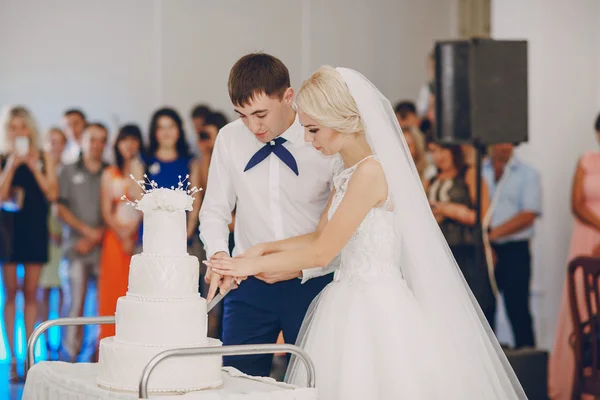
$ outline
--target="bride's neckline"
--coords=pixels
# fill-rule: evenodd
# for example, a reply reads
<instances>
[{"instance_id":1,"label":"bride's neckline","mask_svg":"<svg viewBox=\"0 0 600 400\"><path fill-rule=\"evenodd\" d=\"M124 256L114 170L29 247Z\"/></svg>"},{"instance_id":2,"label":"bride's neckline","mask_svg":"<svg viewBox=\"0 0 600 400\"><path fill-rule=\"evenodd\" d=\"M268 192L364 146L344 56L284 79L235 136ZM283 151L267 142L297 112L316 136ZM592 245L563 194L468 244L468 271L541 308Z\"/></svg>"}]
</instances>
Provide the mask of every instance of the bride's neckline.
<instances>
[{"instance_id":1,"label":"bride's neckline","mask_svg":"<svg viewBox=\"0 0 600 400\"><path fill-rule=\"evenodd\" d=\"M366 157L365 157L357 162L351 166L345 168L341 171L346 171L354 169L363 162L367 160L372 158L376 159L375 155L373 154L370 155ZM342 158L342 162L343 164L343 160Z\"/></svg>"}]
</instances>

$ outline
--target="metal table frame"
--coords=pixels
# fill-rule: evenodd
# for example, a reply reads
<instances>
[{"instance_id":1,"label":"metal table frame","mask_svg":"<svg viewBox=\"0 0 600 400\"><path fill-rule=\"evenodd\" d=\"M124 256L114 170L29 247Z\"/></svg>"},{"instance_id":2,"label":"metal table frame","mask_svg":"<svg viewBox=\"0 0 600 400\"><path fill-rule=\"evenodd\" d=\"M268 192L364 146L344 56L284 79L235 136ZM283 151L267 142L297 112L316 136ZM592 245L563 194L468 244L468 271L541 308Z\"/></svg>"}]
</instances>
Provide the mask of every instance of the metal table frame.
<instances>
[{"instance_id":1,"label":"metal table frame","mask_svg":"<svg viewBox=\"0 0 600 400\"><path fill-rule=\"evenodd\" d=\"M148 399L148 382L153 371L159 363L169 358L197 356L206 356L219 355L223 356L234 355L274 354L280 352L285 352L297 356L304 364L307 370L307 387L315 388L315 367L308 354L298 346L286 344L251 344L249 345L238 345L215 347L178 348L164 351L153 357L143 369L139 384L139 398ZM35 363L35 346L41 335L48 329L55 326L72 326L106 324L115 324L115 316L101 316L95 317L61 318L46 321L37 326L29 339L27 345L26 371L30 369Z\"/></svg>"},{"instance_id":2,"label":"metal table frame","mask_svg":"<svg viewBox=\"0 0 600 400\"><path fill-rule=\"evenodd\" d=\"M27 372L35 363L35 346L41 335L50 328L56 326L73 326L90 325L113 324L115 323L115 316L96 316L94 317L60 318L56 319L48 320L39 324L33 332L27 343L27 352L25 368Z\"/></svg>"}]
</instances>

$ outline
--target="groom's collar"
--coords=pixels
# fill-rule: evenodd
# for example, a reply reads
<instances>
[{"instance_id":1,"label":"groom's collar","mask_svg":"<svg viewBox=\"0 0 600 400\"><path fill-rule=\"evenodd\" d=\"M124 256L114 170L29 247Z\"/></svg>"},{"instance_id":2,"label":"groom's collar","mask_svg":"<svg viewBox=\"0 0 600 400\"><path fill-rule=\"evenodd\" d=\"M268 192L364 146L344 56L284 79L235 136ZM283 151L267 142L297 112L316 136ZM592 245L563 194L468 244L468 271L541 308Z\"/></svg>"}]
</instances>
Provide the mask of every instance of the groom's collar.
<instances>
[{"instance_id":1,"label":"groom's collar","mask_svg":"<svg viewBox=\"0 0 600 400\"><path fill-rule=\"evenodd\" d=\"M282 133L279 137L283 138L292 143L294 143L301 139L303 132L303 128L300 124L297 112L294 121L287 130Z\"/></svg>"}]
</instances>

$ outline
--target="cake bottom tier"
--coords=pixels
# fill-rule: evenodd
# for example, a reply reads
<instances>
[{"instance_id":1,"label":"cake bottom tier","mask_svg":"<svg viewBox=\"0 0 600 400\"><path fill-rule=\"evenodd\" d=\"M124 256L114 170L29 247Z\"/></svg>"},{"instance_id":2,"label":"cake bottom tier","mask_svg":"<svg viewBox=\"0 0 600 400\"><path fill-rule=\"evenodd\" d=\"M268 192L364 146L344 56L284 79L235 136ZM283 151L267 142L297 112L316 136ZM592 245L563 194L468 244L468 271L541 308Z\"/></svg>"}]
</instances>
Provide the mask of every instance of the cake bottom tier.
<instances>
[{"instance_id":1,"label":"cake bottom tier","mask_svg":"<svg viewBox=\"0 0 600 400\"><path fill-rule=\"evenodd\" d=\"M143 369L152 358L159 353L173 348L171 347L151 347L132 344L116 341L114 336L100 340L99 357L99 372L97 380L98 385L107 389L129 391L138 391L140 381ZM167 359L158 364L151 374L148 383L148 392L187 392L218 387L223 383L221 374L222 356L187 356ZM208 346L221 346L221 342L216 339L208 338Z\"/></svg>"}]
</instances>

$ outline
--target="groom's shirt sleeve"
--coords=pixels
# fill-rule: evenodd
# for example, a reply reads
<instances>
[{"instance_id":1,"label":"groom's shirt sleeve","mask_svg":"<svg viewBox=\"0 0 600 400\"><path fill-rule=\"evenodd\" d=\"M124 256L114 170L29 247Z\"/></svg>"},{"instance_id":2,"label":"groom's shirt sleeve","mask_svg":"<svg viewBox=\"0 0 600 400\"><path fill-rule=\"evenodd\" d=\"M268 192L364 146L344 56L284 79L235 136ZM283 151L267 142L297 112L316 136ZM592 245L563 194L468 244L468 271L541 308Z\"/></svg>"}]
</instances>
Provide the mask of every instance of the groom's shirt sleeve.
<instances>
[{"instance_id":1,"label":"groom's shirt sleeve","mask_svg":"<svg viewBox=\"0 0 600 400\"><path fill-rule=\"evenodd\" d=\"M231 164L231 160L227 151L227 135L218 134L216 139L211 159L205 193L199 216L200 228L200 238L203 242L207 257L208 258L218 252L225 252L229 255L229 225L232 220L232 212L235 206L236 198L235 190L230 172Z\"/></svg>"},{"instance_id":2,"label":"groom's shirt sleeve","mask_svg":"<svg viewBox=\"0 0 600 400\"><path fill-rule=\"evenodd\" d=\"M307 269L302 270L301 282L304 283L313 278L323 276L336 271L338 269L340 262L340 256L339 254L325 267L319 267ZM330 191L333 190L333 176L335 172L336 167L336 163L335 158L332 158L332 161L330 165L331 171Z\"/></svg>"},{"instance_id":3,"label":"groom's shirt sleeve","mask_svg":"<svg viewBox=\"0 0 600 400\"><path fill-rule=\"evenodd\" d=\"M319 267L302 270L301 283L304 283L313 278L323 276L336 271L339 266L340 260L340 256L339 254L325 267Z\"/></svg>"}]
</instances>

